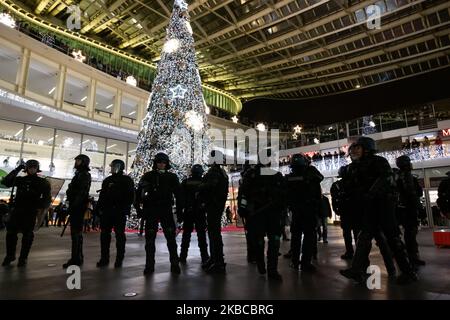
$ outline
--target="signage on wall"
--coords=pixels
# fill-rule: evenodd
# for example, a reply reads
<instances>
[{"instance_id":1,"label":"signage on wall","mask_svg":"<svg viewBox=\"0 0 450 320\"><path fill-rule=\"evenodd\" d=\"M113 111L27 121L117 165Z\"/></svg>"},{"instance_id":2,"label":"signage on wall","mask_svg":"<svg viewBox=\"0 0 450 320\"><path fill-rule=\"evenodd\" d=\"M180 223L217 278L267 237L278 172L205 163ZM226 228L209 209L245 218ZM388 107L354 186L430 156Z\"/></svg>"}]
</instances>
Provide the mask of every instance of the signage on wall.
<instances>
[{"instance_id":1,"label":"signage on wall","mask_svg":"<svg viewBox=\"0 0 450 320\"><path fill-rule=\"evenodd\" d=\"M449 137L450 135L450 128L448 129L443 129L442 132L442 136L447 137Z\"/></svg>"}]
</instances>

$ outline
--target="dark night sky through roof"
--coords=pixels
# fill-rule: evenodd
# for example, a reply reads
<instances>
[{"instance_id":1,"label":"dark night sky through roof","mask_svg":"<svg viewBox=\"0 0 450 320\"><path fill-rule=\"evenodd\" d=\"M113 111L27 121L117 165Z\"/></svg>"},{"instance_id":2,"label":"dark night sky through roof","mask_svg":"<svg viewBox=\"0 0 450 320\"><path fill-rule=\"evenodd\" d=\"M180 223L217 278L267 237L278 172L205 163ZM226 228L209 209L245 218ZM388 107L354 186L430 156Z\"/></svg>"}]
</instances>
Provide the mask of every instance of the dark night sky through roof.
<instances>
[{"instance_id":1,"label":"dark night sky through roof","mask_svg":"<svg viewBox=\"0 0 450 320\"><path fill-rule=\"evenodd\" d=\"M241 116L260 121L272 121L292 123L327 124L391 110L411 107L450 97L450 68L445 69L395 82L342 94L327 96L319 98L300 100L280 100L258 99L252 100L245 103Z\"/></svg>"}]
</instances>

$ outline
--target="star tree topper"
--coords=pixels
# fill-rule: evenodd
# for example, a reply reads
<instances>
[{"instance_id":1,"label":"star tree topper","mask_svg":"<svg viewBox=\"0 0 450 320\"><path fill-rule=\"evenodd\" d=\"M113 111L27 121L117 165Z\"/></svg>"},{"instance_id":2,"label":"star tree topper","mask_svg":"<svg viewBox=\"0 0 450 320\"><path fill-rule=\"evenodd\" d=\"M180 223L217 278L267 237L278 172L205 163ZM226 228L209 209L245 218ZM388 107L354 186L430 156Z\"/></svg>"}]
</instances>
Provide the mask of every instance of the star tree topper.
<instances>
[{"instance_id":1,"label":"star tree topper","mask_svg":"<svg viewBox=\"0 0 450 320\"><path fill-rule=\"evenodd\" d=\"M184 1L186 0L175 0L175 5L179 7L182 11L186 11L188 8L188 4Z\"/></svg>"}]
</instances>

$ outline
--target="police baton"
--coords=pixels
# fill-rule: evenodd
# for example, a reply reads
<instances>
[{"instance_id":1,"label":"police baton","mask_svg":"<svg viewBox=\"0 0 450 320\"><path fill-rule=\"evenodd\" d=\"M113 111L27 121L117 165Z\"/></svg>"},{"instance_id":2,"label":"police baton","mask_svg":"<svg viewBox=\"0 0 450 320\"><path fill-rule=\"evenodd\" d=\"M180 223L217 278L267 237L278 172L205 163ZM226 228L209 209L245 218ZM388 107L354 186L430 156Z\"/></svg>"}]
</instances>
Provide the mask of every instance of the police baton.
<instances>
[{"instance_id":1,"label":"police baton","mask_svg":"<svg viewBox=\"0 0 450 320\"><path fill-rule=\"evenodd\" d=\"M63 236L67 227L69 223L70 218L70 214L68 217L69 218L67 218L65 223L61 234L60 237L64 237Z\"/></svg>"}]
</instances>

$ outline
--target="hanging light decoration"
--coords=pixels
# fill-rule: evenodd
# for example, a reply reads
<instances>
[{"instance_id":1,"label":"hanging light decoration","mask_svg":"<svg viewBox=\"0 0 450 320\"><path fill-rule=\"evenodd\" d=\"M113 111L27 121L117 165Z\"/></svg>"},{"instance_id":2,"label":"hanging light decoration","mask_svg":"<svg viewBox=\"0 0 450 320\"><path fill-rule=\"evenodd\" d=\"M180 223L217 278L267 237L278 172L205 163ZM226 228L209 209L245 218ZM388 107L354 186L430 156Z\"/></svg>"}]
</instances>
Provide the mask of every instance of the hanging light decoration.
<instances>
[{"instance_id":1,"label":"hanging light decoration","mask_svg":"<svg viewBox=\"0 0 450 320\"><path fill-rule=\"evenodd\" d=\"M178 39L171 39L164 44L163 48L163 52L168 53L173 53L177 51L180 45L180 43Z\"/></svg>"},{"instance_id":2,"label":"hanging light decoration","mask_svg":"<svg viewBox=\"0 0 450 320\"><path fill-rule=\"evenodd\" d=\"M235 115L231 118L233 122L234 123L238 123L239 118Z\"/></svg>"},{"instance_id":3,"label":"hanging light decoration","mask_svg":"<svg viewBox=\"0 0 450 320\"><path fill-rule=\"evenodd\" d=\"M15 28L16 26L16 22L15 20L10 14L6 13L0 13L0 23L5 25L11 28Z\"/></svg>"},{"instance_id":4,"label":"hanging light decoration","mask_svg":"<svg viewBox=\"0 0 450 320\"><path fill-rule=\"evenodd\" d=\"M185 115L185 122L188 127L197 132L202 130L203 128L203 119L200 114L193 110L189 110Z\"/></svg>"},{"instance_id":5,"label":"hanging light decoration","mask_svg":"<svg viewBox=\"0 0 450 320\"><path fill-rule=\"evenodd\" d=\"M298 125L295 127L294 128L294 133L297 134L301 133L302 127Z\"/></svg>"},{"instance_id":6,"label":"hanging light decoration","mask_svg":"<svg viewBox=\"0 0 450 320\"><path fill-rule=\"evenodd\" d=\"M87 59L86 58L83 54L81 50L75 51L77 50L73 50L72 53L72 55L76 61L84 63L83 62Z\"/></svg>"},{"instance_id":7,"label":"hanging light decoration","mask_svg":"<svg viewBox=\"0 0 450 320\"><path fill-rule=\"evenodd\" d=\"M256 127L258 131L264 132L266 130L266 126L262 123L259 123Z\"/></svg>"},{"instance_id":8,"label":"hanging light decoration","mask_svg":"<svg viewBox=\"0 0 450 320\"><path fill-rule=\"evenodd\" d=\"M137 82L136 78L135 78L131 75L126 78L126 83L128 84L136 87L137 86Z\"/></svg>"}]
</instances>

